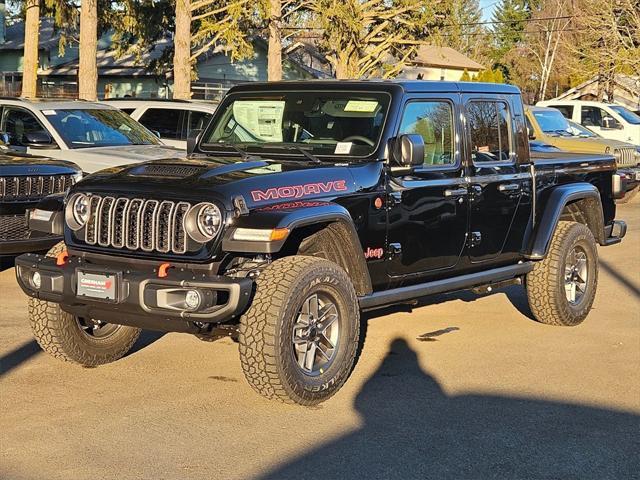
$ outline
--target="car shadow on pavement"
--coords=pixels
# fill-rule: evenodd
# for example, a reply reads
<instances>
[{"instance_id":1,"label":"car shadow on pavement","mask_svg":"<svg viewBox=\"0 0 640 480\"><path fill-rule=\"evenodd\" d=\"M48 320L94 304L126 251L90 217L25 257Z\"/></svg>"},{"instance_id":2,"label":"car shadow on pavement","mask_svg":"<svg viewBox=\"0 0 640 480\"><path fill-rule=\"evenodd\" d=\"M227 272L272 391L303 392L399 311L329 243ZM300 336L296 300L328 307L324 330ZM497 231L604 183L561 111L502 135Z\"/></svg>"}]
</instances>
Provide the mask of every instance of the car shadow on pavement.
<instances>
[{"instance_id":1,"label":"car shadow on pavement","mask_svg":"<svg viewBox=\"0 0 640 480\"><path fill-rule=\"evenodd\" d=\"M420 368L416 354L403 339L395 339L377 372L369 379L355 399L355 406L363 425L355 431L307 452L304 456L278 467L260 478L278 480L306 478L317 475L332 479L496 479L551 478L610 479L635 478L640 470L639 449L640 416L606 409L559 402L481 393L448 394L434 377Z\"/></svg>"},{"instance_id":2,"label":"car shadow on pavement","mask_svg":"<svg viewBox=\"0 0 640 480\"><path fill-rule=\"evenodd\" d=\"M602 269L613 277L618 282L624 286L627 290L636 296L640 298L640 287L632 280L620 272L609 263L599 258L599 264Z\"/></svg>"}]
</instances>

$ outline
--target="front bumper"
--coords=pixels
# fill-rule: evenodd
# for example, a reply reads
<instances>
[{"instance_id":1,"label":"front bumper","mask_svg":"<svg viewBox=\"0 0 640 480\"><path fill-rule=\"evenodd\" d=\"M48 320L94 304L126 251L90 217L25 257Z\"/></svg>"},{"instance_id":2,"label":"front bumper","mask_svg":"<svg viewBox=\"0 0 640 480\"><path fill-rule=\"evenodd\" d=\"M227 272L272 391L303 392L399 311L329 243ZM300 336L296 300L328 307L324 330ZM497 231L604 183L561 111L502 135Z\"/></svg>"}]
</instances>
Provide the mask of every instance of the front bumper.
<instances>
[{"instance_id":1,"label":"front bumper","mask_svg":"<svg viewBox=\"0 0 640 480\"><path fill-rule=\"evenodd\" d=\"M164 331L176 331L196 333L200 327L194 325L223 323L240 315L249 303L253 288L253 281L245 278L234 278L212 274L207 270L198 271L182 268L171 268L165 278L158 278L157 269L144 269L134 270L129 267L121 269L86 261L80 257L71 257L61 266L55 258L30 253L19 256L16 260L16 274L19 285L26 294L32 297L60 304L62 309L76 316L95 319L106 322ZM115 296L111 300L78 295L78 272L105 275L115 284ZM169 297L189 290L196 290L209 299L201 309L189 310L166 301ZM40 274L40 287L36 288L32 280L35 271Z\"/></svg>"},{"instance_id":2,"label":"front bumper","mask_svg":"<svg viewBox=\"0 0 640 480\"><path fill-rule=\"evenodd\" d=\"M616 173L624 175L625 180L626 184L626 189L628 193L640 185L640 167L624 167L618 169Z\"/></svg>"}]
</instances>

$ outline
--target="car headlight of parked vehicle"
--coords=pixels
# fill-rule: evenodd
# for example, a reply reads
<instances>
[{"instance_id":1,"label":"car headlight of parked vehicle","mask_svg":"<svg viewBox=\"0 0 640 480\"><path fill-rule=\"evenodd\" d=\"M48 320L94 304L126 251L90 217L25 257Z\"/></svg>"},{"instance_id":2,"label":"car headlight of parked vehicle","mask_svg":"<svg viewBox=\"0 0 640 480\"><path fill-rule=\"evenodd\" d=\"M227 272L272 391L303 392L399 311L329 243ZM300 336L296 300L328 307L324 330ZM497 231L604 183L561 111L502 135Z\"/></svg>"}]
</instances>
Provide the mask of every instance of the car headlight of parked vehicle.
<instances>
[{"instance_id":1,"label":"car headlight of parked vehicle","mask_svg":"<svg viewBox=\"0 0 640 480\"><path fill-rule=\"evenodd\" d=\"M84 227L88 220L90 214L89 201L89 197L81 192L72 196L67 203L65 214L65 219L67 224L71 230L76 231Z\"/></svg>"},{"instance_id":2,"label":"car headlight of parked vehicle","mask_svg":"<svg viewBox=\"0 0 640 480\"><path fill-rule=\"evenodd\" d=\"M223 220L222 214L219 208L215 205L211 203L199 203L190 209L185 219L185 225L188 235L195 241L201 243L205 243L216 237L222 228Z\"/></svg>"}]
</instances>

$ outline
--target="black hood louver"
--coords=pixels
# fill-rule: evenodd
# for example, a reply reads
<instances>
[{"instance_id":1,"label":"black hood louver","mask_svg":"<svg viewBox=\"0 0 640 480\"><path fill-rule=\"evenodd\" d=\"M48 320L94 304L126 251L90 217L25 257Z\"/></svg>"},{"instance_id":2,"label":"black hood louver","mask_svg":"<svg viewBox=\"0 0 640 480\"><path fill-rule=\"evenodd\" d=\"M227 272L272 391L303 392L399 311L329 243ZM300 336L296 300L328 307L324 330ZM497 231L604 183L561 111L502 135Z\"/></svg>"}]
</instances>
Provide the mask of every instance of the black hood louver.
<instances>
[{"instance_id":1,"label":"black hood louver","mask_svg":"<svg viewBox=\"0 0 640 480\"><path fill-rule=\"evenodd\" d=\"M201 173L203 171L203 167L190 165L180 165L170 164L156 165L153 164L149 165L141 165L133 168L128 174L137 176L158 177L185 178Z\"/></svg>"}]
</instances>

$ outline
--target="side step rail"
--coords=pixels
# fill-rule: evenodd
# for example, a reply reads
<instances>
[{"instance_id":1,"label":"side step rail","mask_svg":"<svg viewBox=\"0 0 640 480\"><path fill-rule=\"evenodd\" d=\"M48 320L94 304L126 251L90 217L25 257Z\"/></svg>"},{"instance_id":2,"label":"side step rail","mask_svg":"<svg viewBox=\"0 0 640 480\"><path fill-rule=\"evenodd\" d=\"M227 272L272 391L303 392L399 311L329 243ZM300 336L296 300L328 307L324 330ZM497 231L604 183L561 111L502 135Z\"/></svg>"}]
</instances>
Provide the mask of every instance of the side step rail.
<instances>
[{"instance_id":1,"label":"side step rail","mask_svg":"<svg viewBox=\"0 0 640 480\"><path fill-rule=\"evenodd\" d=\"M360 308L365 310L407 301L434 294L466 289L477 286L504 281L524 275L533 269L533 262L524 262L518 264L439 280L382 291L359 297Z\"/></svg>"}]
</instances>

